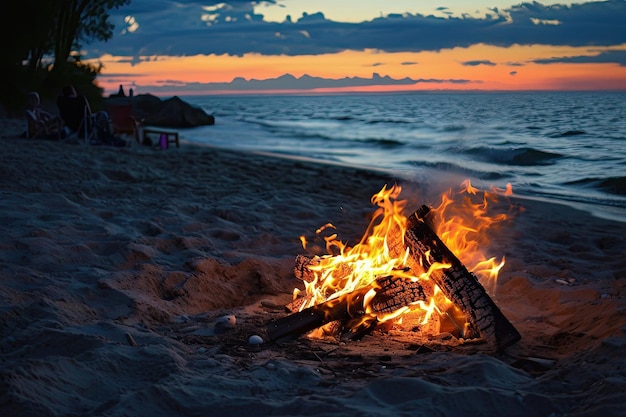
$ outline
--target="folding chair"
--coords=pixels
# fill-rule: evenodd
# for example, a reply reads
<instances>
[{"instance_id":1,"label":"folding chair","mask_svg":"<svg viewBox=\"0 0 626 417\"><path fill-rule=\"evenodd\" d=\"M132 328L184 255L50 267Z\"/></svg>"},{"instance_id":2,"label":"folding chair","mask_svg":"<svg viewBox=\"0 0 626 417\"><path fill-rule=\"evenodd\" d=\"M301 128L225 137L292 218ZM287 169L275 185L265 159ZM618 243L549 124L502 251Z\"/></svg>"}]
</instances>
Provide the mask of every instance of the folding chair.
<instances>
[{"instance_id":1,"label":"folding chair","mask_svg":"<svg viewBox=\"0 0 626 417\"><path fill-rule=\"evenodd\" d=\"M106 106L106 110L112 123L112 130L115 135L121 134L134 136L137 141L138 139L138 135L137 130L139 123L133 115L133 111L132 104L128 103L123 104L109 104Z\"/></svg>"},{"instance_id":2,"label":"folding chair","mask_svg":"<svg viewBox=\"0 0 626 417\"><path fill-rule=\"evenodd\" d=\"M89 108L85 107L82 120L78 132L82 131L84 144L87 145L98 143L98 131L97 126L96 113L92 113Z\"/></svg>"}]
</instances>

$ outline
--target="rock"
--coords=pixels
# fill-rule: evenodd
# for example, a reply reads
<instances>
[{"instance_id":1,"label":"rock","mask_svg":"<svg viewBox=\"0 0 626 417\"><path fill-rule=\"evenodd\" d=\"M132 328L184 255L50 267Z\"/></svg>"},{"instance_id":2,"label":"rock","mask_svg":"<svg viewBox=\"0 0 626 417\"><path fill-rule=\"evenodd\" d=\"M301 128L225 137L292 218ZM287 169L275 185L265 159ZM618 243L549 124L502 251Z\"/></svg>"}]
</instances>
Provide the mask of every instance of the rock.
<instances>
[{"instance_id":1,"label":"rock","mask_svg":"<svg viewBox=\"0 0 626 417\"><path fill-rule=\"evenodd\" d=\"M143 94L130 97L111 97L106 100L107 107L131 104L133 116L137 119L142 121L145 125L160 127L179 128L185 128L208 125L212 125L216 122L214 116L206 113L203 109L193 106L176 96L166 100L162 100L158 97L148 94Z\"/></svg>"},{"instance_id":2,"label":"rock","mask_svg":"<svg viewBox=\"0 0 626 417\"><path fill-rule=\"evenodd\" d=\"M141 118L145 118L154 113L158 112L162 104L162 100L158 97L148 94L142 94L126 99L131 102L133 108L133 112L136 117Z\"/></svg>"},{"instance_id":3,"label":"rock","mask_svg":"<svg viewBox=\"0 0 626 417\"><path fill-rule=\"evenodd\" d=\"M148 125L167 127L191 127L207 125L214 125L214 117L205 113L201 108L193 107L176 96L162 102L158 110L146 117L144 123Z\"/></svg>"}]
</instances>

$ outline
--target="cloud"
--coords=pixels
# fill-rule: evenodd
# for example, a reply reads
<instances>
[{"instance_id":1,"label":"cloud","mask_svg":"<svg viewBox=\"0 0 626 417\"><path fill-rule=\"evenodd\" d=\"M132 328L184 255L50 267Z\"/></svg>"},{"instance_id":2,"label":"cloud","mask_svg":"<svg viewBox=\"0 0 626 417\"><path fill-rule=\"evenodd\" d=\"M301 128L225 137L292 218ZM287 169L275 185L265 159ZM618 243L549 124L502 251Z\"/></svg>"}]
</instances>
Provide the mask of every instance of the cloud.
<instances>
[{"instance_id":1,"label":"cloud","mask_svg":"<svg viewBox=\"0 0 626 417\"><path fill-rule=\"evenodd\" d=\"M610 50L608 51L601 52L596 55L591 55L568 57L557 57L546 59L537 59L532 62L540 64L565 63L616 63L622 66L626 66L626 50Z\"/></svg>"},{"instance_id":2,"label":"cloud","mask_svg":"<svg viewBox=\"0 0 626 417\"><path fill-rule=\"evenodd\" d=\"M471 61L466 61L462 63L462 65L467 66L477 66L481 65L492 66L496 66L497 64L489 60L473 60Z\"/></svg>"},{"instance_id":3,"label":"cloud","mask_svg":"<svg viewBox=\"0 0 626 417\"><path fill-rule=\"evenodd\" d=\"M520 4L506 9L493 8L486 17L454 16L439 17L416 14L393 14L358 23L336 22L328 19L321 13L306 14L295 20L291 18L281 22L265 22L263 15L253 12L256 1L230 0L221 3L196 1L165 1L133 0L129 6L111 12L111 18L116 27L116 34L109 42L87 45L86 58L94 58L106 53L136 57L160 55L189 56L201 54L232 55L240 56L247 53L256 53L266 55L314 55L344 51L371 49L390 52L405 52L436 51L447 48L464 47L480 43L504 47L516 44L522 45L613 46L626 43L626 32L623 28L626 20L626 1L616 0L578 4L545 6L537 2Z\"/></svg>"},{"instance_id":4,"label":"cloud","mask_svg":"<svg viewBox=\"0 0 626 417\"><path fill-rule=\"evenodd\" d=\"M531 18L531 22L536 25L559 25L562 23L557 20L548 20L533 18Z\"/></svg>"}]
</instances>

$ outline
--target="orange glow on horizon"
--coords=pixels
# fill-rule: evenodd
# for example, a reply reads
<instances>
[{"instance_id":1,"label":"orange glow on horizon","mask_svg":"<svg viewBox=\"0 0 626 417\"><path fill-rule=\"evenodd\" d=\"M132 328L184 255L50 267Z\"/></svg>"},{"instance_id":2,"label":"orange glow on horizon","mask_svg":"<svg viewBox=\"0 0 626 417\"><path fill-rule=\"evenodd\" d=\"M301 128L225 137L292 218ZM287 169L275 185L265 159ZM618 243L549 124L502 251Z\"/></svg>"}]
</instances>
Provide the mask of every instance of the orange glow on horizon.
<instances>
[{"instance_id":1,"label":"orange glow on horizon","mask_svg":"<svg viewBox=\"0 0 626 417\"><path fill-rule=\"evenodd\" d=\"M373 50L359 51L345 51L341 53L311 56L268 56L249 54L242 57L225 55L203 55L183 57L144 57L142 61L131 65L129 57L115 57L108 55L88 62L103 64L103 71L97 79L106 92L116 92L119 85L133 87L136 93L148 93L164 95L178 94L263 93L259 91L214 91L203 86L209 83L229 83L238 77L260 80L276 78L288 73L296 77L304 75L333 79L349 77L371 78L373 73L397 79L408 77L415 80L440 80L440 82L422 82L412 85L387 85L294 91L302 93L357 91L466 90L584 90L626 89L626 67L611 63L568 63L536 64L534 60L598 54L598 48L535 46L515 46L504 48L479 44L466 48L456 48L432 52L408 53L387 53ZM168 87L167 93L158 93L164 85ZM626 50L625 44L610 50ZM444 80L466 80L466 83L450 82ZM187 84L192 84L195 91L188 91ZM290 91L280 90L284 94Z\"/></svg>"}]
</instances>

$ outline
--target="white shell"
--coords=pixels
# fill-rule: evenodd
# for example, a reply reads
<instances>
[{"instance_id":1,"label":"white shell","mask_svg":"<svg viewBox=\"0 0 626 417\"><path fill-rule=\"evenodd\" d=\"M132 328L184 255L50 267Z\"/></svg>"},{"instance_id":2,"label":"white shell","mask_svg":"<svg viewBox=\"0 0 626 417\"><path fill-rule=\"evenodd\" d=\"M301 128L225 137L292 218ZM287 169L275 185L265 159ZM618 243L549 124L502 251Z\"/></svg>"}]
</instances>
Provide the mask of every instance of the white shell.
<instances>
[{"instance_id":1,"label":"white shell","mask_svg":"<svg viewBox=\"0 0 626 417\"><path fill-rule=\"evenodd\" d=\"M264 342L263 338L261 336L257 335L251 335L248 340L248 343L252 345L256 345L263 344Z\"/></svg>"}]
</instances>

